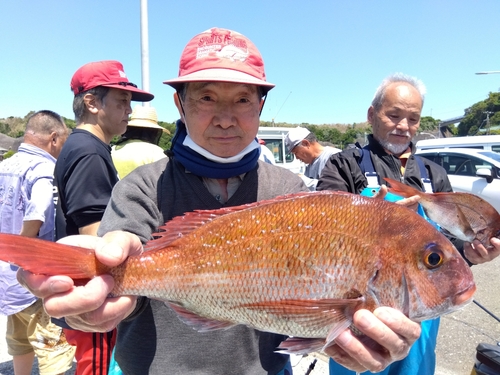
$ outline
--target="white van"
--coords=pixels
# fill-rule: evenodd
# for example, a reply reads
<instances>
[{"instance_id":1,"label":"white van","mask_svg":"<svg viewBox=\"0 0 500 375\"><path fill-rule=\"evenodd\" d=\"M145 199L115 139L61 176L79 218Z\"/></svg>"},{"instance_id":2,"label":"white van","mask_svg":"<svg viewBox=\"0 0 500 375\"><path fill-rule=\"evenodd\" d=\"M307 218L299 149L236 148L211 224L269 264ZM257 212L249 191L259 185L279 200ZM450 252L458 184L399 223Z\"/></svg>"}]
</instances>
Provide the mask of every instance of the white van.
<instances>
[{"instance_id":1,"label":"white van","mask_svg":"<svg viewBox=\"0 0 500 375\"><path fill-rule=\"evenodd\" d=\"M416 143L416 151L440 148L444 148L448 149L453 148L469 148L496 152L500 153L500 135L486 135L482 136L473 136L457 137L441 138L421 140Z\"/></svg>"},{"instance_id":2,"label":"white van","mask_svg":"<svg viewBox=\"0 0 500 375\"><path fill-rule=\"evenodd\" d=\"M265 146L269 148L273 154L276 165L288 169L297 174L304 173L305 167L304 163L297 159L293 153L286 155L285 150L285 145L284 140L289 131L294 128L278 127L260 127L257 134L257 138L264 140Z\"/></svg>"}]
</instances>

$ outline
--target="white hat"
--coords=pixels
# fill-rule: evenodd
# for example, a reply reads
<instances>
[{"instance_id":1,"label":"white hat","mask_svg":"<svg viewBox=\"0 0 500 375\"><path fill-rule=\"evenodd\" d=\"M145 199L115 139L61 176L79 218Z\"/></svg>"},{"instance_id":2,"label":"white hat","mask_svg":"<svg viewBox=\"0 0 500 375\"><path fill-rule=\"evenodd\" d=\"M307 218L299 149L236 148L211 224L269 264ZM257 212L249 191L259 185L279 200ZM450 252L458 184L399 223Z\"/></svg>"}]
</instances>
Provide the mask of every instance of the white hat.
<instances>
[{"instance_id":1,"label":"white hat","mask_svg":"<svg viewBox=\"0 0 500 375\"><path fill-rule=\"evenodd\" d=\"M152 128L159 129L165 129L158 124L158 119L156 110L152 107L148 107L140 105L137 105L134 109L132 113L129 121L127 126L142 127Z\"/></svg>"},{"instance_id":2,"label":"white hat","mask_svg":"<svg viewBox=\"0 0 500 375\"><path fill-rule=\"evenodd\" d=\"M286 154L289 154L292 150L295 147L304 139L311 133L308 129L301 127L297 127L289 131L285 138L285 150Z\"/></svg>"}]
</instances>

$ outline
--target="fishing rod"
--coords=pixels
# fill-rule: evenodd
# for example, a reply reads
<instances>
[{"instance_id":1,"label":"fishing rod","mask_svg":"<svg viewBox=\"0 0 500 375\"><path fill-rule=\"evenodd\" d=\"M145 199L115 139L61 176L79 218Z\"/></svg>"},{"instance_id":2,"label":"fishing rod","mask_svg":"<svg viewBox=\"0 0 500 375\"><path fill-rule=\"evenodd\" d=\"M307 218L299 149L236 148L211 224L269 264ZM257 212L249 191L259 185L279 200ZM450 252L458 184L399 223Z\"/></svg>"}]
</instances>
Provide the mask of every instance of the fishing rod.
<instances>
[{"instance_id":1,"label":"fishing rod","mask_svg":"<svg viewBox=\"0 0 500 375\"><path fill-rule=\"evenodd\" d=\"M477 301L478 300L473 299L473 301L474 303L488 314L499 322L500 322L500 318L498 317L493 313L486 308Z\"/></svg>"},{"instance_id":2,"label":"fishing rod","mask_svg":"<svg viewBox=\"0 0 500 375\"><path fill-rule=\"evenodd\" d=\"M317 361L317 359L314 359L310 365L309 366L305 374L305 375L309 375L313 370L315 367L315 365Z\"/></svg>"}]
</instances>

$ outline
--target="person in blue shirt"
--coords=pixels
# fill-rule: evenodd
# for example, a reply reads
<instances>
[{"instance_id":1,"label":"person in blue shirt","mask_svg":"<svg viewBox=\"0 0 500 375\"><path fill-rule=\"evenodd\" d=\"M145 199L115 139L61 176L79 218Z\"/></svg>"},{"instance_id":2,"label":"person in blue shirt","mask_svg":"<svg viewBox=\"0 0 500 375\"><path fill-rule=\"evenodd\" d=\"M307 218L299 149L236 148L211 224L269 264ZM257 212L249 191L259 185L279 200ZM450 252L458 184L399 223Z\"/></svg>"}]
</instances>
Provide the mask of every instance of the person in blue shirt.
<instances>
[{"instance_id":1,"label":"person in blue shirt","mask_svg":"<svg viewBox=\"0 0 500 375\"><path fill-rule=\"evenodd\" d=\"M53 197L53 174L55 163L68 136L68 129L60 116L52 111L42 110L31 115L27 122L23 141L14 155L0 163L0 232L54 241L54 219L55 211ZM16 375L31 375L35 353L38 359L39 374L60 374L71 368L75 348L68 344L61 328L51 323L50 318L44 310L41 299L36 297L19 284L16 278L17 268L0 260L0 313L7 316L7 338L8 353L13 356L13 367Z\"/></svg>"}]
</instances>

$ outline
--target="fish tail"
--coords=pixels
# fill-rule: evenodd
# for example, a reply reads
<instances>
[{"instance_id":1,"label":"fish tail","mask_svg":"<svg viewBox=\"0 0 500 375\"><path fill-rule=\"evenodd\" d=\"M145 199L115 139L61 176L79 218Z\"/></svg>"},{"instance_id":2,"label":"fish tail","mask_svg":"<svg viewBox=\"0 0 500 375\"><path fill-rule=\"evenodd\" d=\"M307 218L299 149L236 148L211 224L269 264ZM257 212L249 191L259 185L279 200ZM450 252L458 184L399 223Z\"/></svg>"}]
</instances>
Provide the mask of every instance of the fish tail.
<instances>
[{"instance_id":1,"label":"fish tail","mask_svg":"<svg viewBox=\"0 0 500 375\"><path fill-rule=\"evenodd\" d=\"M65 275L75 279L89 279L99 274L103 273L103 265L97 262L93 250L48 241L9 234L0 234L0 260L13 264L28 271L36 274L53 275Z\"/></svg>"},{"instance_id":2,"label":"fish tail","mask_svg":"<svg viewBox=\"0 0 500 375\"><path fill-rule=\"evenodd\" d=\"M410 186L404 184L395 180L389 178L385 178L383 179L390 183L389 191L394 194L399 195L405 198L408 198L417 195L422 195L422 192Z\"/></svg>"}]
</instances>

